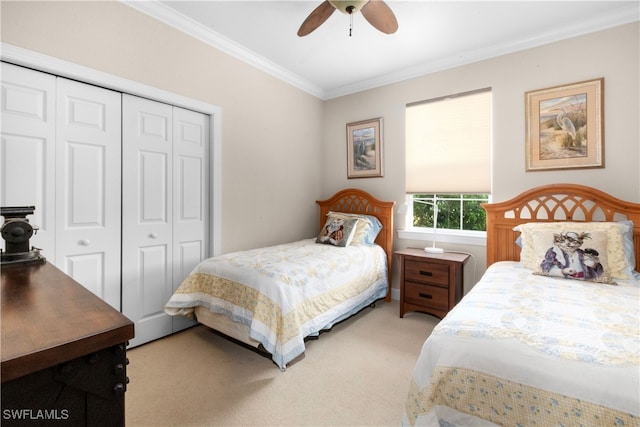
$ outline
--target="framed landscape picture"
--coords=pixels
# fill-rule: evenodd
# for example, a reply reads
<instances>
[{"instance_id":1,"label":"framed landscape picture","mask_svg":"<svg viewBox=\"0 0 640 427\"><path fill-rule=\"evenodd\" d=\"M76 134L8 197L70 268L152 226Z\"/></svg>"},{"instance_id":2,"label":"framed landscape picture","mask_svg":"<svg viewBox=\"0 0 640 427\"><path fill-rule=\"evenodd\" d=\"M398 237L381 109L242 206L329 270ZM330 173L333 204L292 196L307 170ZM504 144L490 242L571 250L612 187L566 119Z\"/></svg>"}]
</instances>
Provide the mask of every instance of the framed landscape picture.
<instances>
[{"instance_id":1,"label":"framed landscape picture","mask_svg":"<svg viewBox=\"0 0 640 427\"><path fill-rule=\"evenodd\" d=\"M366 120L347 124L347 158L348 162L347 175L349 179L354 178L383 177L382 134L382 118L376 118L374 119Z\"/></svg>"},{"instance_id":2,"label":"framed landscape picture","mask_svg":"<svg viewBox=\"0 0 640 427\"><path fill-rule=\"evenodd\" d=\"M525 93L526 109L526 171L532 171L583 168L595 168L604 167L604 153L603 126L604 78L528 92Z\"/></svg>"}]
</instances>

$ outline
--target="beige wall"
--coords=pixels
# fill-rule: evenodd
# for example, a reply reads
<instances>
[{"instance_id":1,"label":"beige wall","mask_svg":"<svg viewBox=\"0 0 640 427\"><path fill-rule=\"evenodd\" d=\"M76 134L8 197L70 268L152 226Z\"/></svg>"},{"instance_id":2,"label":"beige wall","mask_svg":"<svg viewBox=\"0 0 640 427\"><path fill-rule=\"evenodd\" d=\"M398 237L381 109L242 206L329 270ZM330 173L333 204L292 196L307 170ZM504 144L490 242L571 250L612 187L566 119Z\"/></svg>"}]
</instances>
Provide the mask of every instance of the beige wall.
<instances>
[{"instance_id":1,"label":"beige wall","mask_svg":"<svg viewBox=\"0 0 640 427\"><path fill-rule=\"evenodd\" d=\"M1 2L1 37L4 42L222 107L222 251L226 252L309 237L317 231L317 211L313 200L327 197L343 187L360 187L383 199L404 202L404 110L407 103L490 86L494 96L493 196L496 201L504 200L532 186L556 182L572 182L592 185L623 199L640 201L639 23L635 23L437 73L324 102L118 2ZM605 169L544 172L524 172L524 92L593 78L605 77ZM346 179L345 123L376 117L384 117L385 177L350 180ZM468 290L484 270L484 247L453 247L441 245L447 248L473 252L476 261L467 265L465 286ZM424 246L424 242L396 240L396 247ZM405 222L398 216L395 223L401 227ZM394 288L399 281L395 267Z\"/></svg>"},{"instance_id":2,"label":"beige wall","mask_svg":"<svg viewBox=\"0 0 640 427\"><path fill-rule=\"evenodd\" d=\"M331 100L325 103L323 142L325 168L323 192L327 195L344 186L359 186L386 200L395 200L398 205L404 202L404 111L407 103L488 87L493 89L493 162L492 191L495 202L505 200L530 187L551 183L568 182L594 186L622 199L640 202L640 180L639 33L638 22L612 29L500 57ZM605 109L605 169L533 172L525 172L525 91L604 77ZM374 117L384 117L384 177L355 180L346 179L345 124ZM465 270L465 289L469 289L485 268L485 249L477 246L458 247L442 244L447 249L467 251L475 255L476 269L471 262ZM396 239L396 247L423 247L426 243ZM396 215L396 226L403 227L404 219ZM394 285L398 284L398 272L396 267Z\"/></svg>"},{"instance_id":3,"label":"beige wall","mask_svg":"<svg viewBox=\"0 0 640 427\"><path fill-rule=\"evenodd\" d=\"M323 171L321 163L322 101L135 10L119 2L61 2L1 1L1 34L2 42L68 61L221 107L222 113L222 252L305 238L317 227L317 208L314 201L321 193Z\"/></svg>"}]
</instances>

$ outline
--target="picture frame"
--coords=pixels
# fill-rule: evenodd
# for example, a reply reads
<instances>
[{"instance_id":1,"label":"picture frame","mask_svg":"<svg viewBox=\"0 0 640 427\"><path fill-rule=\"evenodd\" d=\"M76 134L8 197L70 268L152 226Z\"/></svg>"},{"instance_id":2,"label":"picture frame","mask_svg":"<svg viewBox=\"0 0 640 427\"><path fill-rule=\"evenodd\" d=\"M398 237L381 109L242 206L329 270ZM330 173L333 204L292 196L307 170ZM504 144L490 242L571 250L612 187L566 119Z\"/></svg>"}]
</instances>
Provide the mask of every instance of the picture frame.
<instances>
[{"instance_id":1,"label":"picture frame","mask_svg":"<svg viewBox=\"0 0 640 427\"><path fill-rule=\"evenodd\" d=\"M356 178L383 177L383 155L382 151L383 131L383 119L379 117L377 118L350 123L346 124L347 134L347 176L349 179Z\"/></svg>"},{"instance_id":2,"label":"picture frame","mask_svg":"<svg viewBox=\"0 0 640 427\"><path fill-rule=\"evenodd\" d=\"M567 169L604 168L604 78L597 79L525 92L526 148L526 171L538 171Z\"/></svg>"}]
</instances>

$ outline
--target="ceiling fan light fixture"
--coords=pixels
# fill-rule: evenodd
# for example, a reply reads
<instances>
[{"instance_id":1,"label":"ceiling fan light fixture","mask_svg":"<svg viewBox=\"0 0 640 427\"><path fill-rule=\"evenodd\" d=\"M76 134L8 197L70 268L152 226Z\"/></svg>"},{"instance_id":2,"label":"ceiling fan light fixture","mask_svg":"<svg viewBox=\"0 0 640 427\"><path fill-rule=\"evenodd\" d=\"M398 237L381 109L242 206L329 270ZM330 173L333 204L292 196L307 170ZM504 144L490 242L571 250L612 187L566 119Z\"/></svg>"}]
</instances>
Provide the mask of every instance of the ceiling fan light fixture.
<instances>
[{"instance_id":1,"label":"ceiling fan light fixture","mask_svg":"<svg viewBox=\"0 0 640 427\"><path fill-rule=\"evenodd\" d=\"M330 4L343 13L349 15L359 12L370 0L328 0Z\"/></svg>"},{"instance_id":2,"label":"ceiling fan light fixture","mask_svg":"<svg viewBox=\"0 0 640 427\"><path fill-rule=\"evenodd\" d=\"M307 17L298 30L297 35L303 37L311 33L326 21L336 9L341 11L341 12L350 16L350 27L349 34L350 36L353 25L353 14L361 12L367 22L380 31L386 34L392 34L396 32L398 28L397 19L387 4L382 0L323 0Z\"/></svg>"}]
</instances>

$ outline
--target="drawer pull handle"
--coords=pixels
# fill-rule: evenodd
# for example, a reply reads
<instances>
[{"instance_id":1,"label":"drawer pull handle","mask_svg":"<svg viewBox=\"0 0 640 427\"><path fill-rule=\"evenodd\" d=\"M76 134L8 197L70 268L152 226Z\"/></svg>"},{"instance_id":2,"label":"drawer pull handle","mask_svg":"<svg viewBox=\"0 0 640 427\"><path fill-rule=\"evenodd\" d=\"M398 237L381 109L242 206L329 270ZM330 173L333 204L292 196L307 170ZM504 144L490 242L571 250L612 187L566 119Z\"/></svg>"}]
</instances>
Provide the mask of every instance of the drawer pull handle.
<instances>
[{"instance_id":1,"label":"drawer pull handle","mask_svg":"<svg viewBox=\"0 0 640 427\"><path fill-rule=\"evenodd\" d=\"M419 293L419 296L422 298L428 299L432 299L433 297L432 295L424 293Z\"/></svg>"},{"instance_id":2,"label":"drawer pull handle","mask_svg":"<svg viewBox=\"0 0 640 427\"><path fill-rule=\"evenodd\" d=\"M420 275L429 276L433 276L433 273L429 271L420 271L419 273Z\"/></svg>"}]
</instances>

